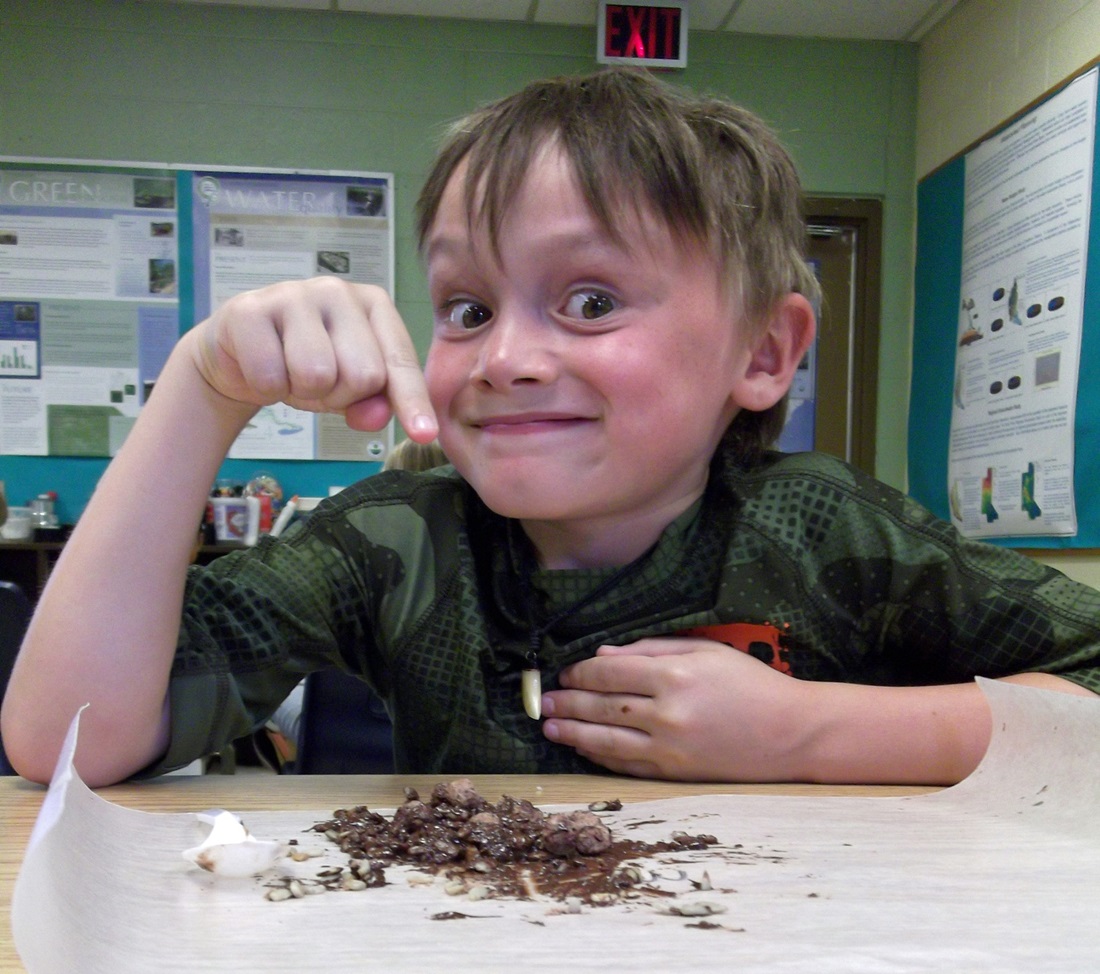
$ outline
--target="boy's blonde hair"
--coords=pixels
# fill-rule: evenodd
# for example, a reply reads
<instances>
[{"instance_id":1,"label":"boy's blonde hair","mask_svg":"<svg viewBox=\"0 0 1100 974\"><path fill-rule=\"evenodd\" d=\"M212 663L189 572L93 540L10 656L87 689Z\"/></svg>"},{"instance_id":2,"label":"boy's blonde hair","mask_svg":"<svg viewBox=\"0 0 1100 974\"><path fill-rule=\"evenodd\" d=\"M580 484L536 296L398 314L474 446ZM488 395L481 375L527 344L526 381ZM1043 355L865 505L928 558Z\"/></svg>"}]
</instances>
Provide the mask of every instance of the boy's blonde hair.
<instances>
[{"instance_id":1,"label":"boy's blonde hair","mask_svg":"<svg viewBox=\"0 0 1100 974\"><path fill-rule=\"evenodd\" d=\"M597 221L615 240L623 240L623 218L646 210L663 220L680 242L700 242L712 252L731 295L740 301L749 329L762 329L775 302L794 291L817 303L818 283L804 256L806 237L800 183L792 160L770 129L754 115L723 99L703 96L663 83L637 68L609 68L587 76L557 78L534 82L516 94L475 111L451 128L417 202L418 236L423 248L448 182L460 164L467 162L464 191L471 228L483 220L494 249L502 222L538 153L552 141L572 163L582 192ZM740 412L726 438L744 462L752 462L782 432L786 400L762 413Z\"/></svg>"}]
</instances>

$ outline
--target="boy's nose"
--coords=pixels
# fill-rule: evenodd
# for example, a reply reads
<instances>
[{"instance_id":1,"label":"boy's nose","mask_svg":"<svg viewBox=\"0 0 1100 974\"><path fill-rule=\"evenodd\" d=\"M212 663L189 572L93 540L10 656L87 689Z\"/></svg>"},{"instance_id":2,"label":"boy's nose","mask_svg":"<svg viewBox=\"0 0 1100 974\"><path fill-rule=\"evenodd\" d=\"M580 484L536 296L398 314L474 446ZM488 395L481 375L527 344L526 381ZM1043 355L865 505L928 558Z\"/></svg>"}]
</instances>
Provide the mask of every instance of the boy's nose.
<instances>
[{"instance_id":1,"label":"boy's nose","mask_svg":"<svg viewBox=\"0 0 1100 974\"><path fill-rule=\"evenodd\" d=\"M532 316L510 311L498 310L484 333L473 375L473 380L498 388L521 382L546 382L552 378L556 369L556 356L548 346L549 328Z\"/></svg>"}]
</instances>

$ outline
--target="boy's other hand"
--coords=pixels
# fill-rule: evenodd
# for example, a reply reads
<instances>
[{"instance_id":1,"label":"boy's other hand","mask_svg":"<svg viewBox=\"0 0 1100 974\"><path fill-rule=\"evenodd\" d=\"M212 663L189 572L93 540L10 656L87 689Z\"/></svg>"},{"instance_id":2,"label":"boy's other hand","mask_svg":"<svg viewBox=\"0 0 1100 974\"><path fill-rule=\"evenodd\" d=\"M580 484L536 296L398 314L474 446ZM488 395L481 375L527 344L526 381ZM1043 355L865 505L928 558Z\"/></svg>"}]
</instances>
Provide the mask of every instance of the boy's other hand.
<instances>
[{"instance_id":1,"label":"boy's other hand","mask_svg":"<svg viewBox=\"0 0 1100 974\"><path fill-rule=\"evenodd\" d=\"M709 640L697 638L658 638L619 647L602 646L595 657L569 666L561 675L561 689L543 696L544 732L549 739L575 748L579 754L613 771L643 777L689 780L785 780L793 776L801 683L746 654Z\"/></svg>"},{"instance_id":2,"label":"boy's other hand","mask_svg":"<svg viewBox=\"0 0 1100 974\"><path fill-rule=\"evenodd\" d=\"M346 282L328 275L303 281L284 282L233 296L191 333L194 364L210 387L229 399L258 408L280 402L305 411L341 413L353 429L380 430L395 414L410 437L423 443L434 438L438 429L417 355L406 328L389 295L381 287Z\"/></svg>"}]
</instances>

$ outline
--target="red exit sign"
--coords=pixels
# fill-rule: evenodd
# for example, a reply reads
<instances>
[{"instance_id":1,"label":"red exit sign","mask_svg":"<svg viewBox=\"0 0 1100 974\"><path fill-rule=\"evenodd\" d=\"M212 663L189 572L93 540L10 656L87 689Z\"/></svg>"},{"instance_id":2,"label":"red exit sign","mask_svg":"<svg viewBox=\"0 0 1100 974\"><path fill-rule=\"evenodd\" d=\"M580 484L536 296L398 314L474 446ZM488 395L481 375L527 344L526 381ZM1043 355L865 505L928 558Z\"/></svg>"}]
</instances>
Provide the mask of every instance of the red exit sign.
<instances>
[{"instance_id":1,"label":"red exit sign","mask_svg":"<svg viewBox=\"0 0 1100 974\"><path fill-rule=\"evenodd\" d=\"M688 32L686 3L646 4L624 4L601 1L599 5L598 40L597 60L602 63L629 63L646 66L684 68L687 64L687 44Z\"/></svg>"}]
</instances>

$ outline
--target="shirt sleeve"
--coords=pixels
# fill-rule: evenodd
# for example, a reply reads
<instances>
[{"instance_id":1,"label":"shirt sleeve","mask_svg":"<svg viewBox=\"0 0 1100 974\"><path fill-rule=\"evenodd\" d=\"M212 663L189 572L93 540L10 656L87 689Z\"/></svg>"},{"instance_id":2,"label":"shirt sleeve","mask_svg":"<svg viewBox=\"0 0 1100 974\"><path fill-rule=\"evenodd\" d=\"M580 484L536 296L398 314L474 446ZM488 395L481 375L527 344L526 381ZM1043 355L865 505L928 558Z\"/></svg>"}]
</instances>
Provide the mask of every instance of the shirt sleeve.
<instances>
[{"instance_id":1,"label":"shirt sleeve","mask_svg":"<svg viewBox=\"0 0 1100 974\"><path fill-rule=\"evenodd\" d=\"M775 574L796 574L800 588L790 596L794 673L807 678L890 685L922 685L969 682L979 675L994 678L1030 671L1051 673L1100 692L1100 593L1013 549L963 537L951 523L939 519L913 499L838 460L819 454L786 455L750 478L745 514L783 565Z\"/></svg>"},{"instance_id":2,"label":"shirt sleeve","mask_svg":"<svg viewBox=\"0 0 1100 974\"><path fill-rule=\"evenodd\" d=\"M883 615L883 641L899 670L911 672L912 682L966 682L978 675L994 678L1030 671L1052 673L1100 692L1100 593L1012 549L964 538L948 523L939 520L909 498L903 498L895 527L883 528L891 553L889 611Z\"/></svg>"},{"instance_id":3,"label":"shirt sleeve","mask_svg":"<svg viewBox=\"0 0 1100 974\"><path fill-rule=\"evenodd\" d=\"M348 488L276 539L264 536L256 547L230 553L203 567L191 567L187 577L179 638L169 688L171 730L168 754L142 774L150 776L184 765L260 728L307 673L332 666L360 677L386 700L391 693L392 655L406 630L432 614L439 571L453 572L453 565L439 569L440 551L453 562L463 518L457 516L456 492L464 489L456 478L388 474L372 477Z\"/></svg>"},{"instance_id":4,"label":"shirt sleeve","mask_svg":"<svg viewBox=\"0 0 1100 974\"><path fill-rule=\"evenodd\" d=\"M188 570L181 626L169 689L171 732L168 754L144 774L159 774L214 752L261 726L308 672L329 666L341 666L370 676L362 660L368 657L372 633L365 628L374 594L364 583L354 545L334 543L330 531L304 530L280 539L263 539L256 548L228 554L207 565Z\"/></svg>"}]
</instances>

